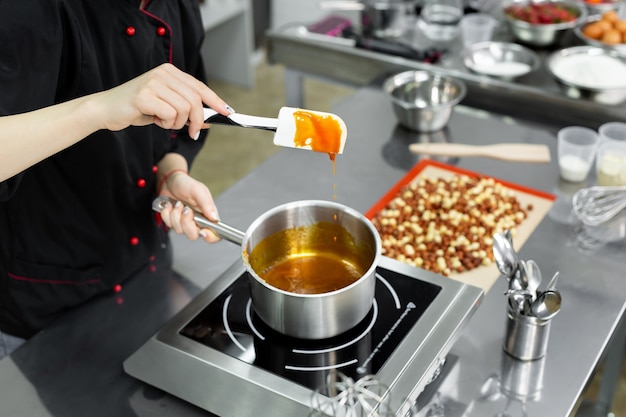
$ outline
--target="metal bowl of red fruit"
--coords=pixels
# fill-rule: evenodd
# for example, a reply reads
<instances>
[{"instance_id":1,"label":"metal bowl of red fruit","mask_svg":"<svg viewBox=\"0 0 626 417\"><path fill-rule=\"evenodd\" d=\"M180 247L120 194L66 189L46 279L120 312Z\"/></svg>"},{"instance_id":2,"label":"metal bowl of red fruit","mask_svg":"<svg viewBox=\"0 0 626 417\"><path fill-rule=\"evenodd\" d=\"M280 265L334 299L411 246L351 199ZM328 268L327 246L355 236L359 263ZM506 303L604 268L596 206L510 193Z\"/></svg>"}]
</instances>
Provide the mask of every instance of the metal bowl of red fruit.
<instances>
[{"instance_id":1,"label":"metal bowl of red fruit","mask_svg":"<svg viewBox=\"0 0 626 417\"><path fill-rule=\"evenodd\" d=\"M503 13L516 39L526 44L536 46L547 46L555 44L564 33L575 27L587 17L588 13L586 8L581 2L565 0L544 1L538 0L533 1L515 0L511 0L503 2Z\"/></svg>"}]
</instances>

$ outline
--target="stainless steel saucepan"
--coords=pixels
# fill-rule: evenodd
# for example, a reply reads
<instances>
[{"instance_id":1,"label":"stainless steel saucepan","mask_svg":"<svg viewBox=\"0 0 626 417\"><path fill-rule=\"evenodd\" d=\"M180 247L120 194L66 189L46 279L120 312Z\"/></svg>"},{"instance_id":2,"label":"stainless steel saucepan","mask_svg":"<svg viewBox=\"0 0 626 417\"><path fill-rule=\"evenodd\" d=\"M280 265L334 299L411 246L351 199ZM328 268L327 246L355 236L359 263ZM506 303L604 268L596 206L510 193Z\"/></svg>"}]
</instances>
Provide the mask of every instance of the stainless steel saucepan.
<instances>
[{"instance_id":1,"label":"stainless steel saucepan","mask_svg":"<svg viewBox=\"0 0 626 417\"><path fill-rule=\"evenodd\" d=\"M378 232L367 218L355 210L335 202L312 200L306 200L288 203L269 210L256 219L244 233L221 222L214 222L195 212L194 219L201 227L211 229L224 239L241 245L243 262L249 272L252 303L257 314L269 327L285 335L307 339L319 339L333 337L350 329L363 320L372 307L375 285L375 269L381 254L381 242ZM159 197L153 201L153 210L160 212L167 201L174 202L165 197Z\"/></svg>"}]
</instances>

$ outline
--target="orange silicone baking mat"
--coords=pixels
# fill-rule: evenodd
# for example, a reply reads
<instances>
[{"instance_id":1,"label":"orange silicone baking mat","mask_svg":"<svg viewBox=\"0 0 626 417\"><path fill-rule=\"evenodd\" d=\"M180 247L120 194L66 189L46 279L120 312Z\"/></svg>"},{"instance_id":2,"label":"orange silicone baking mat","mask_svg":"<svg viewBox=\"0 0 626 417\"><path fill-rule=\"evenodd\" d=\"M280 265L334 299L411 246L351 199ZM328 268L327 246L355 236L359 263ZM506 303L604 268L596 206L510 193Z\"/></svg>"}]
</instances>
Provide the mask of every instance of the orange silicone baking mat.
<instances>
[{"instance_id":1,"label":"orange silicone baking mat","mask_svg":"<svg viewBox=\"0 0 626 417\"><path fill-rule=\"evenodd\" d=\"M515 249L519 250L548 212L556 199L554 195L491 177L496 181L513 192L523 208L532 205L532 210L527 211L528 216L517 228L517 232L513 239ZM429 159L424 159L419 162L378 201L366 212L365 216L371 219L399 194L402 187L416 180L423 178L435 178L448 179L456 175L463 175L471 177L488 177L484 175ZM480 267L460 273L453 272L449 278L482 288L487 293L500 275L496 265L492 263L491 265Z\"/></svg>"}]
</instances>

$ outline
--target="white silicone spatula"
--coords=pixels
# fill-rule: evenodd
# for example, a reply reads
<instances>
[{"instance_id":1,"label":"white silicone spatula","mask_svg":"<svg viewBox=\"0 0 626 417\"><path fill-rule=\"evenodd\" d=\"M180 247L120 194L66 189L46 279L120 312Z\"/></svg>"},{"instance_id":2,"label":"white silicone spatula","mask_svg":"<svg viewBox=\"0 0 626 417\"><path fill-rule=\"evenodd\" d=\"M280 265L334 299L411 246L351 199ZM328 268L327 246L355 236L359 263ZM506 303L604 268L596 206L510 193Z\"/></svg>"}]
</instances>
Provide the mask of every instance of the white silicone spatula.
<instances>
[{"instance_id":1,"label":"white silicone spatula","mask_svg":"<svg viewBox=\"0 0 626 417\"><path fill-rule=\"evenodd\" d=\"M422 154L446 156L475 156L488 157L510 161L541 163L547 163L551 161L549 146L539 144L509 143L486 145L475 145L448 143L417 143L409 145L410 151L417 154Z\"/></svg>"},{"instance_id":2,"label":"white silicone spatula","mask_svg":"<svg viewBox=\"0 0 626 417\"><path fill-rule=\"evenodd\" d=\"M211 109L205 108L204 112L205 124L219 124L274 131L273 143L278 146L312 150L332 154L342 154L347 136L347 129L344 121L336 115L330 113L307 110L289 107L281 107L277 118L260 117L237 113L226 116L222 115Z\"/></svg>"}]
</instances>

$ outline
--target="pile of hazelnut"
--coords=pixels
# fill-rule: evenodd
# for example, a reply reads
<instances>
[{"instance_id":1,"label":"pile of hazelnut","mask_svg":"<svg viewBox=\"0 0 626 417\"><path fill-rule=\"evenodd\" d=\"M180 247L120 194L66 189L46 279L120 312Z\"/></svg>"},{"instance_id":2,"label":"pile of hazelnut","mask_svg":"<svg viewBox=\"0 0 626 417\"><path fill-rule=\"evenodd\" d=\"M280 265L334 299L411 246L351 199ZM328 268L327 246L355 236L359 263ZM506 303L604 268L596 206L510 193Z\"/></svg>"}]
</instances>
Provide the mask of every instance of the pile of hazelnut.
<instances>
[{"instance_id":1,"label":"pile of hazelnut","mask_svg":"<svg viewBox=\"0 0 626 417\"><path fill-rule=\"evenodd\" d=\"M527 211L532 210L532 206L522 208L513 191L491 178L456 175L448 179L420 177L400 189L398 195L376 214L372 220L381 237L383 255L447 276L453 273L460 273L493 263L493 235L508 229L514 236L518 227L527 217Z\"/></svg>"}]
</instances>

